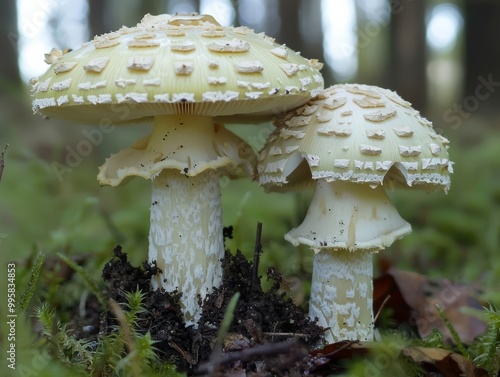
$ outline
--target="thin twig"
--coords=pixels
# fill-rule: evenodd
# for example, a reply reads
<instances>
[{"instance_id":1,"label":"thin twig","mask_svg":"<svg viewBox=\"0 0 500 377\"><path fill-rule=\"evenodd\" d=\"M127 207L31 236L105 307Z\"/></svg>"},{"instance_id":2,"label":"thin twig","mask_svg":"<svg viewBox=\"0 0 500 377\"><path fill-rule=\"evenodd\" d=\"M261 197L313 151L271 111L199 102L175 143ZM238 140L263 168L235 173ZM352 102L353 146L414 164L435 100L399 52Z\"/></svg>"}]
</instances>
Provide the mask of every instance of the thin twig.
<instances>
[{"instance_id":1,"label":"thin twig","mask_svg":"<svg viewBox=\"0 0 500 377\"><path fill-rule=\"evenodd\" d=\"M289 353L292 347L296 345L296 342L283 342L281 343L268 343L250 348L237 352L232 352L219 359L216 365L210 362L200 366L195 373L197 375L203 375L210 371L212 371L216 366L229 364L238 361L246 362L261 356L272 356L280 354Z\"/></svg>"},{"instance_id":2,"label":"thin twig","mask_svg":"<svg viewBox=\"0 0 500 377\"><path fill-rule=\"evenodd\" d=\"M0 155L0 182L2 177L2 176L5 164L4 157L7 149L9 145L10 144L6 144L1 154Z\"/></svg>"},{"instance_id":3,"label":"thin twig","mask_svg":"<svg viewBox=\"0 0 500 377\"><path fill-rule=\"evenodd\" d=\"M390 298L391 296L389 295L388 294L382 303L374 318L374 323L375 323L380 315L382 310L387 302Z\"/></svg>"},{"instance_id":4,"label":"thin twig","mask_svg":"<svg viewBox=\"0 0 500 377\"><path fill-rule=\"evenodd\" d=\"M310 335L301 333L283 333L269 332L265 332L262 334L266 336L277 337L283 337L302 338L306 338L310 337Z\"/></svg>"},{"instance_id":5,"label":"thin twig","mask_svg":"<svg viewBox=\"0 0 500 377\"><path fill-rule=\"evenodd\" d=\"M262 245L261 241L262 233L262 224L261 222L257 222L256 238L255 243L254 253L253 264L253 283L257 283L259 278L258 273L258 269L260 261L260 255L262 251Z\"/></svg>"}]
</instances>

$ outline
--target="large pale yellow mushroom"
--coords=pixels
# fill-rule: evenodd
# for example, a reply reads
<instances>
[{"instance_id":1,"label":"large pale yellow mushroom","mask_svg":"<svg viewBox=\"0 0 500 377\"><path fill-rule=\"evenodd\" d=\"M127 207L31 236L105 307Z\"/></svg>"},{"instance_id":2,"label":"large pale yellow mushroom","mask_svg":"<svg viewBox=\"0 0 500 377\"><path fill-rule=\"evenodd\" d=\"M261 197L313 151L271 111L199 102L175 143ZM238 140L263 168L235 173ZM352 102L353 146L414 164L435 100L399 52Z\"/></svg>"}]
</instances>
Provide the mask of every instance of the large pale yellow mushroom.
<instances>
[{"instance_id":1,"label":"large pale yellow mushroom","mask_svg":"<svg viewBox=\"0 0 500 377\"><path fill-rule=\"evenodd\" d=\"M117 31L96 37L82 47L63 55L54 50L46 59L52 66L46 73L33 81L33 109L46 115L89 123L107 120L118 124L148 118L153 122L153 130L149 137L110 157L100 169L98 179L101 184L115 186L136 175L153 181L149 243L149 260L156 262L162 273L153 278L153 287L182 291L182 303L187 324L197 323L200 313L199 300L220 284L222 272L220 261L224 254L219 179L221 173L236 174L239 168L251 176L255 174L255 156L248 144L215 121L227 119L235 120L268 119L275 114L302 105L323 89L323 80L318 70L321 66L314 60L308 60L262 33L258 34L245 27L221 27L210 15L148 15L135 27L124 27Z\"/></svg>"},{"instance_id":2,"label":"large pale yellow mushroom","mask_svg":"<svg viewBox=\"0 0 500 377\"><path fill-rule=\"evenodd\" d=\"M276 129L260 153L258 167L259 181L268 191L286 191L309 185L315 185L314 195L306 216L301 225L285 234L285 239L295 245L304 244L315 251L309 314L311 318L319 317L319 325L328 328L325 340L332 342L345 339L356 340L371 340L373 335L372 290L372 254L389 246L397 239L411 232L411 226L399 215L381 184L428 190L449 189L452 164L448 158L447 148L448 140L434 131L431 122L425 119L395 92L373 86L344 84L331 86L298 110L293 110L278 120Z\"/></svg>"}]
</instances>

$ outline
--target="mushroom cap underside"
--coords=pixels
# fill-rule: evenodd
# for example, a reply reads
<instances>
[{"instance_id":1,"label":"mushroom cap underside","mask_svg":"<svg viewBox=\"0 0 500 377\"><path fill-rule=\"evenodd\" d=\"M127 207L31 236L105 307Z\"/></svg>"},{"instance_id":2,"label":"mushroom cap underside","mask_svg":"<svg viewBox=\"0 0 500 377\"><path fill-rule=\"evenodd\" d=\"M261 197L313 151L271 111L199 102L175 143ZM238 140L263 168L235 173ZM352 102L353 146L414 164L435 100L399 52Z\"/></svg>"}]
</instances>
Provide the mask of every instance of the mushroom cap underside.
<instances>
[{"instance_id":1,"label":"mushroom cap underside","mask_svg":"<svg viewBox=\"0 0 500 377\"><path fill-rule=\"evenodd\" d=\"M277 128L270 137L259 155L258 172L260 184L270 191L285 191L309 184L312 180L345 181L375 185L386 183L396 186L420 186L426 189L449 188L452 166L448 154L448 140L434 131L432 123L425 119L395 92L373 86L354 84L339 84L329 88L300 108L287 113L276 122Z\"/></svg>"},{"instance_id":2,"label":"mushroom cap underside","mask_svg":"<svg viewBox=\"0 0 500 377\"><path fill-rule=\"evenodd\" d=\"M222 124L215 124L211 127L207 126L210 120L204 119L206 123L194 133L193 128L199 127L199 122L193 122L182 127L169 126L166 121L167 128L155 125L151 135L135 143L130 147L110 156L100 168L97 178L101 185L117 186L125 183L135 177L141 177L147 179L153 179L164 170L170 170L177 171L187 177L194 176L206 170L217 170L222 174L234 178L245 176L256 178L256 157L251 147L242 139L228 130ZM162 123L163 119L159 117L155 123Z\"/></svg>"},{"instance_id":3,"label":"mushroom cap underside","mask_svg":"<svg viewBox=\"0 0 500 377\"><path fill-rule=\"evenodd\" d=\"M134 28L123 27L117 31L99 36L79 48L64 54L54 49L45 59L51 66L47 72L32 81L33 110L48 116L86 122L99 121L104 117L116 123L127 122L139 118L180 113L211 116L230 116L235 114L272 115L300 106L323 89L323 79L319 71L322 65L315 60L309 60L285 46L275 43L273 38L244 27L222 27L209 16L192 16L148 15Z\"/></svg>"}]
</instances>

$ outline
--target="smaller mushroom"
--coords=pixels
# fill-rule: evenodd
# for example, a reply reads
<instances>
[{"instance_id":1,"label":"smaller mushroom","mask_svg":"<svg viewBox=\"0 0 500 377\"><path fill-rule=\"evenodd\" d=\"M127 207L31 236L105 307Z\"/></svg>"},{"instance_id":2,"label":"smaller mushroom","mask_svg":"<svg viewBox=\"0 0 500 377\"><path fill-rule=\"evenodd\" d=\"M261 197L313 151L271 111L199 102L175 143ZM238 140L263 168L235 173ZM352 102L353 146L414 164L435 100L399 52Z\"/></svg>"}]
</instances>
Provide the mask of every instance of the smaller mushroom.
<instances>
[{"instance_id":1,"label":"smaller mushroom","mask_svg":"<svg viewBox=\"0 0 500 377\"><path fill-rule=\"evenodd\" d=\"M332 86L300 108L287 113L276 122L277 128L260 153L258 166L259 182L269 191L286 191L309 185L315 185L315 191L305 219L299 226L286 234L284 238L296 246L302 244L311 247L315 253L313 268L309 317L319 319L319 325L329 329L325 336L328 342L343 340L371 340L373 336L372 283L373 274L372 254L389 246L396 240L411 232L411 226L399 215L381 184L431 190L449 188L452 165L448 158L447 148L448 140L436 133L429 122L393 91L372 86L345 84Z\"/></svg>"}]
</instances>

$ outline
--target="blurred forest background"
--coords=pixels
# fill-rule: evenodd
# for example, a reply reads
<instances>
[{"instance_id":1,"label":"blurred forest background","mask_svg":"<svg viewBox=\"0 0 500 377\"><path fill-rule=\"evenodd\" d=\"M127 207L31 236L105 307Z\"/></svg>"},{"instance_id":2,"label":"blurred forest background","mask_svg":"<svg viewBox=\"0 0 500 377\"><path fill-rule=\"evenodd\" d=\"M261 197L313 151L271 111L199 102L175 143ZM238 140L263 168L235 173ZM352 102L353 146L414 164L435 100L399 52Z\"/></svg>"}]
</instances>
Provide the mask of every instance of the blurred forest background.
<instances>
[{"instance_id":1,"label":"blurred forest background","mask_svg":"<svg viewBox=\"0 0 500 377\"><path fill-rule=\"evenodd\" d=\"M427 1L419 0L133 0L9 0L0 4L0 88L0 149L9 142L0 189L0 260L22 260L33 252L101 253L109 257L114 244L121 243L136 262L146 259L151 184L137 179L120 188L99 187L95 179L97 168L109 154L119 151L147 132L147 127L118 127L69 166L68 158L85 138L90 126L76 126L32 115L28 80L46 70L43 54L53 48L77 48L92 36L135 24L146 14L198 12L210 13L223 24L245 25L274 37L308 58L316 58L326 63L323 72L327 86L340 82L358 82L394 89L433 122L436 129L451 140L450 156L456 163L450 194L409 192L391 193L402 215L414 226L414 232L382 254L397 266L487 284L500 279L500 147L500 2L496 0ZM297 250L283 241L283 234L301 221L308 204L309 194L267 194L254 183L239 181L223 185L224 223L235 226L235 237L230 246L252 254L256 221L264 222L264 248L267 253L264 264L277 266L287 276L308 279L310 255L308 250ZM258 150L272 128L268 123L253 127L233 126ZM70 168L63 173L57 172L55 163L66 164Z\"/></svg>"}]
</instances>

